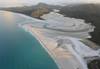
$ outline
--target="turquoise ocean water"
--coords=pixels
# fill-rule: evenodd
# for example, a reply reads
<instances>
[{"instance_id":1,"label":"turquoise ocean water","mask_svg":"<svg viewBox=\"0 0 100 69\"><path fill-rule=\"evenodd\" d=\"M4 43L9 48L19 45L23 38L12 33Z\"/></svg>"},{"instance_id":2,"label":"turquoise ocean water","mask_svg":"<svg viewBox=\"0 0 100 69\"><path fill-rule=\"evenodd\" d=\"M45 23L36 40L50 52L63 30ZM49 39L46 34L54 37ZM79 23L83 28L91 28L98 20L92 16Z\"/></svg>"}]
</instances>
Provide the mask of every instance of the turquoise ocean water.
<instances>
[{"instance_id":1,"label":"turquoise ocean water","mask_svg":"<svg viewBox=\"0 0 100 69\"><path fill-rule=\"evenodd\" d=\"M55 63L51 57L50 56L36 39L35 37L30 34L30 33L25 31L16 24L16 20L19 19L20 19L19 22L19 24L21 19L21 21L25 19L16 15L14 15L11 13L2 12L1 14L0 12L0 69L58 69L57 65Z\"/></svg>"}]
</instances>

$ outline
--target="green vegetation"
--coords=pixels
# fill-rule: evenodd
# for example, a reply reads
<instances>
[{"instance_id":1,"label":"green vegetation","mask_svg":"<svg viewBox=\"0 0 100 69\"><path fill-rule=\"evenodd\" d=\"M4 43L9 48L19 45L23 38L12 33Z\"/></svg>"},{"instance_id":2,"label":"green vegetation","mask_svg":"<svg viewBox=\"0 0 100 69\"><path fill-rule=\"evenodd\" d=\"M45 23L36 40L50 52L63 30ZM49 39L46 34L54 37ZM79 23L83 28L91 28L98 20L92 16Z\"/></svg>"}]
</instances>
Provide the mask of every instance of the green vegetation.
<instances>
[{"instance_id":1,"label":"green vegetation","mask_svg":"<svg viewBox=\"0 0 100 69\"><path fill-rule=\"evenodd\" d=\"M90 34L92 35L92 39L89 40L91 40L99 44L100 44L100 35L99 37L100 33L100 5L98 4L77 4L79 5L74 5L66 6L62 8L61 9L60 13L68 17L72 17L81 19L85 19L87 23L88 22L91 22L94 26L95 24L95 28L96 27L94 32Z\"/></svg>"},{"instance_id":2,"label":"green vegetation","mask_svg":"<svg viewBox=\"0 0 100 69\"><path fill-rule=\"evenodd\" d=\"M96 26L95 30L92 34L91 32L92 37L93 38L89 40L91 40L99 44L100 44L100 35L99 37L100 33L100 30L99 32L100 29L99 30L100 25L100 4L81 4L69 5L65 6L61 7L63 6L54 5L50 5L42 3L37 4L39 5L28 6L18 7L4 8L0 8L0 10L5 10L15 12L21 13L29 16L39 18L40 20L40 16L44 14L48 13L54 9L58 9L61 11L59 13L63 14L64 16L77 18L81 19L85 19L87 21L85 22L91 23ZM38 13L40 14L37 14Z\"/></svg>"}]
</instances>

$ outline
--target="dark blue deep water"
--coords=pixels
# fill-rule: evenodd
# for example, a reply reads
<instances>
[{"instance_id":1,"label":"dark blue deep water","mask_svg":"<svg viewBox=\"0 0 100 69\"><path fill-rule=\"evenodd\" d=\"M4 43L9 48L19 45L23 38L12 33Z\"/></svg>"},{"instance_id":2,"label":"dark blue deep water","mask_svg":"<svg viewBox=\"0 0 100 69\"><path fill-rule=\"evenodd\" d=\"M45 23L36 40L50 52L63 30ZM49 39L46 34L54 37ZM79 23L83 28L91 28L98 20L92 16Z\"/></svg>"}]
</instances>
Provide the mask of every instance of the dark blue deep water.
<instances>
[{"instance_id":1,"label":"dark blue deep water","mask_svg":"<svg viewBox=\"0 0 100 69\"><path fill-rule=\"evenodd\" d=\"M35 37L34 37L30 34L22 29L23 28L18 27L17 23L16 22L17 19L20 19L19 22L18 22L19 24L21 19L21 22L24 18L21 17L10 13L4 12L0 12L0 69L58 69L57 65L55 63L53 60L49 55L44 49L39 42L39 41L36 40ZM6 16L7 14L7 18Z\"/></svg>"}]
</instances>

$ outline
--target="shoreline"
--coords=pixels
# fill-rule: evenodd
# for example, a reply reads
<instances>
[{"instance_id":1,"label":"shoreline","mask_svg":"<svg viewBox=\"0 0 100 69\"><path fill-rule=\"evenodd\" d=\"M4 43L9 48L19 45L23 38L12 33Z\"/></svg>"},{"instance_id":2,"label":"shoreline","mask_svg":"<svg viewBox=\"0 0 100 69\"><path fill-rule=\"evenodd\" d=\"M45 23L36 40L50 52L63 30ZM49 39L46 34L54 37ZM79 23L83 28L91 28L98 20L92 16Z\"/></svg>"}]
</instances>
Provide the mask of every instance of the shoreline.
<instances>
[{"instance_id":1,"label":"shoreline","mask_svg":"<svg viewBox=\"0 0 100 69\"><path fill-rule=\"evenodd\" d=\"M44 31L46 30L42 29L36 28L26 25L22 25L21 28L22 28L26 31L29 32L33 37L34 35L36 39L40 42L42 46L51 57L54 61L58 67L60 69L67 69L65 68L71 69L75 69L79 68L80 69L84 69L84 68L80 63L76 57L77 56L75 56L69 51L67 51L60 47L61 48L56 48L57 46L57 44L54 39L52 39L46 36L43 35L45 35Z\"/></svg>"},{"instance_id":2,"label":"shoreline","mask_svg":"<svg viewBox=\"0 0 100 69\"><path fill-rule=\"evenodd\" d=\"M61 64L57 63L57 62L55 57L53 53L51 52L50 51L46 46L38 37L35 33L31 33L33 32L31 31L28 32L32 34L32 37L33 35L36 39L36 40L40 41L39 42L46 51L56 64L59 69L63 69L58 66Z\"/></svg>"},{"instance_id":3,"label":"shoreline","mask_svg":"<svg viewBox=\"0 0 100 69\"><path fill-rule=\"evenodd\" d=\"M30 34L36 38L36 40L38 40L41 45L49 55L53 60L59 69L64 69L62 68L61 68L59 63L57 62L56 58L53 53L49 50L43 42L44 41L41 41L39 37L34 33L31 32L33 31L26 28L21 27L25 30L25 31L30 33ZM20 26L21 26L21 25L20 24Z\"/></svg>"}]
</instances>

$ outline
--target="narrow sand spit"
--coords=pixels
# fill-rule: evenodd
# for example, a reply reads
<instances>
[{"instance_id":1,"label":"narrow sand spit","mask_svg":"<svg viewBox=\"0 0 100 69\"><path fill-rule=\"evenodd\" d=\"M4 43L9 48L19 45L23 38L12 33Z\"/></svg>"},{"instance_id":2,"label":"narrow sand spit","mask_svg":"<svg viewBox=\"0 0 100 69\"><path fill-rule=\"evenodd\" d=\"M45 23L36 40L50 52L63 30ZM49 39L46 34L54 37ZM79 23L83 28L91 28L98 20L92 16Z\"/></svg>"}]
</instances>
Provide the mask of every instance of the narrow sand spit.
<instances>
[{"instance_id":1,"label":"narrow sand spit","mask_svg":"<svg viewBox=\"0 0 100 69\"><path fill-rule=\"evenodd\" d=\"M66 49L60 48L62 47L57 48L57 42L55 40L45 36L43 32L45 29L35 28L32 27L27 25L27 26L24 27L24 29L25 29L33 35L39 40L43 47L49 54L54 60L57 65L58 65L59 69L84 69L81 65L79 61L78 63L78 61L74 55L68 51L64 50Z\"/></svg>"}]
</instances>

